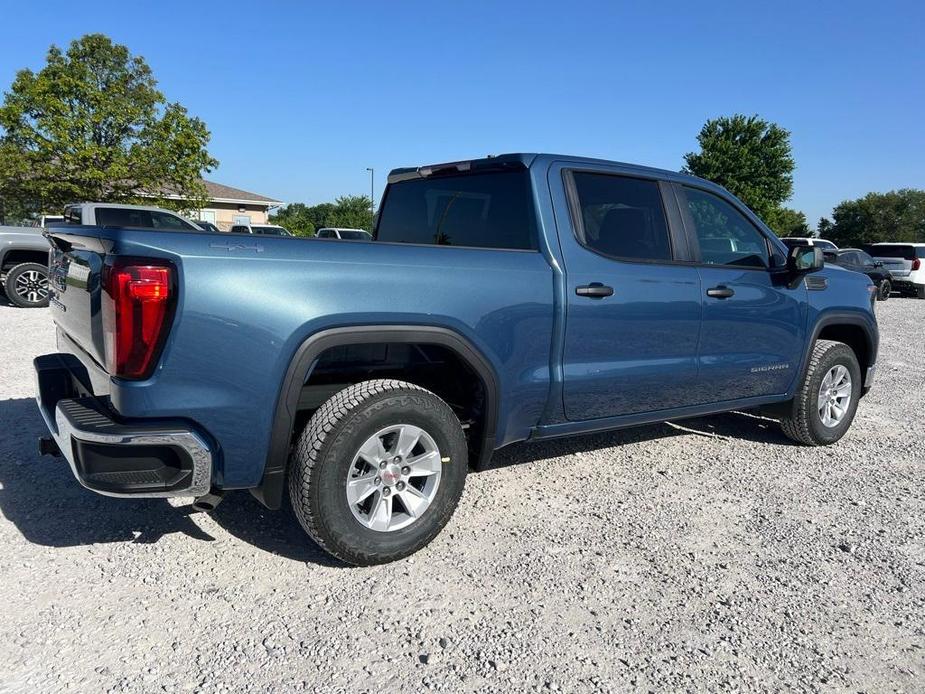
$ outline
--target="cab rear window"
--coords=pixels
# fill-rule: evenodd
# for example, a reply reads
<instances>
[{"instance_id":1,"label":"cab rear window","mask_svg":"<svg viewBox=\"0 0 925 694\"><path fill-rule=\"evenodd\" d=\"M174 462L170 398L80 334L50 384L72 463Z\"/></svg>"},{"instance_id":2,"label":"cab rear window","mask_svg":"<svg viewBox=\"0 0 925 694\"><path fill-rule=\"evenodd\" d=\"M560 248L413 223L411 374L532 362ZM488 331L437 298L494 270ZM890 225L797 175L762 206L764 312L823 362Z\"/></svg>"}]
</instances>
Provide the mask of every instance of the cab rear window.
<instances>
[{"instance_id":1,"label":"cab rear window","mask_svg":"<svg viewBox=\"0 0 925 694\"><path fill-rule=\"evenodd\" d=\"M530 185L527 171L498 171L450 176L439 176L401 181L389 185L383 202L376 233L377 241L452 246L535 250L537 243Z\"/></svg>"}]
</instances>

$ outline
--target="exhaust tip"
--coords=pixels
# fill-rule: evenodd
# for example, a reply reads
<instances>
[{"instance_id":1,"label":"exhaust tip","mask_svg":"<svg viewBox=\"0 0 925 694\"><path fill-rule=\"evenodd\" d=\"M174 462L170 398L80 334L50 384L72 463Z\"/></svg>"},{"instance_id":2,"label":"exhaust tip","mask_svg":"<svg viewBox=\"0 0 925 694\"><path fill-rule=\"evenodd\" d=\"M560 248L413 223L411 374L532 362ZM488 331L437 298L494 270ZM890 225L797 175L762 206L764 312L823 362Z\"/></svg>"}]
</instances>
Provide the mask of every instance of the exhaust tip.
<instances>
[{"instance_id":1,"label":"exhaust tip","mask_svg":"<svg viewBox=\"0 0 925 694\"><path fill-rule=\"evenodd\" d=\"M50 455L56 457L61 457L62 454L58 445L54 439L50 437L40 437L38 440L38 448L40 455Z\"/></svg>"},{"instance_id":2,"label":"exhaust tip","mask_svg":"<svg viewBox=\"0 0 925 694\"><path fill-rule=\"evenodd\" d=\"M195 498L192 505L195 511L208 513L214 511L222 501L224 496L224 490L213 490L208 494Z\"/></svg>"}]
</instances>

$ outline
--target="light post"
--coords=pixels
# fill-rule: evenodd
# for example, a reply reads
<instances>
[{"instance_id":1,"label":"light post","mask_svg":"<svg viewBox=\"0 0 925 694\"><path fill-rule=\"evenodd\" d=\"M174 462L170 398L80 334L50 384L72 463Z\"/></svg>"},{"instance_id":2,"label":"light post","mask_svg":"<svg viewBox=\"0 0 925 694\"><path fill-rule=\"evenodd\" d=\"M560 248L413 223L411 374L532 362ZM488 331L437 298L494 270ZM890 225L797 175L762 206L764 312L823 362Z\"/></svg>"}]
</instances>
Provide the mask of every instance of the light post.
<instances>
[{"instance_id":1,"label":"light post","mask_svg":"<svg viewBox=\"0 0 925 694\"><path fill-rule=\"evenodd\" d=\"M375 216L374 193L374 168L368 167L366 169L370 174L370 200L371 214L373 221Z\"/></svg>"}]
</instances>

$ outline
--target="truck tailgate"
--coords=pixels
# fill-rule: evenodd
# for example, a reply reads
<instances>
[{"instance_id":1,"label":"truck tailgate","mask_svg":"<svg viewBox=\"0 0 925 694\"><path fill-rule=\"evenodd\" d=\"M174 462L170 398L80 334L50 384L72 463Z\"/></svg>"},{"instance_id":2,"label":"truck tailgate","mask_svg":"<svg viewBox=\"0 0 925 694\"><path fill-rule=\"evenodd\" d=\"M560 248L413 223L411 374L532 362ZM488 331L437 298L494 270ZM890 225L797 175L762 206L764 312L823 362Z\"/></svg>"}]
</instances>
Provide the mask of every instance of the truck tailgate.
<instances>
[{"instance_id":1,"label":"truck tailgate","mask_svg":"<svg viewBox=\"0 0 925 694\"><path fill-rule=\"evenodd\" d=\"M89 227L76 227L73 231L56 227L49 239L52 244L49 281L51 314L58 328L100 365L105 365L103 329L101 309L102 287L102 271L105 258L104 241Z\"/></svg>"}]
</instances>

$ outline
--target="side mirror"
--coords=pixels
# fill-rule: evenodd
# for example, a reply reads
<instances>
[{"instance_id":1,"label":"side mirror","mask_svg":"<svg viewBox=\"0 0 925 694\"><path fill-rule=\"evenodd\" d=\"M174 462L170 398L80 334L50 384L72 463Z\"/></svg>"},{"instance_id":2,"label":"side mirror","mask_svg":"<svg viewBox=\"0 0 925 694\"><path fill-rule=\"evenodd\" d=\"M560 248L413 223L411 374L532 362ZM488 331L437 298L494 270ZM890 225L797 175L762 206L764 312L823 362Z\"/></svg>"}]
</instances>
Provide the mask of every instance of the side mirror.
<instances>
[{"instance_id":1,"label":"side mirror","mask_svg":"<svg viewBox=\"0 0 925 694\"><path fill-rule=\"evenodd\" d=\"M797 246L790 249L788 256L787 268L791 275L795 276L799 276L821 270L824 266L824 255L822 249L816 246Z\"/></svg>"}]
</instances>

